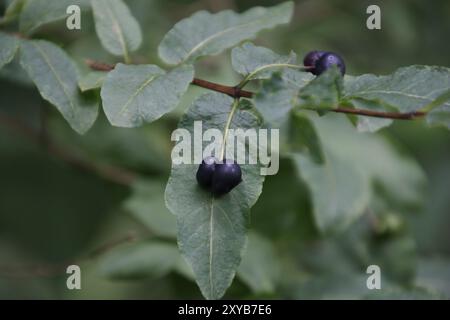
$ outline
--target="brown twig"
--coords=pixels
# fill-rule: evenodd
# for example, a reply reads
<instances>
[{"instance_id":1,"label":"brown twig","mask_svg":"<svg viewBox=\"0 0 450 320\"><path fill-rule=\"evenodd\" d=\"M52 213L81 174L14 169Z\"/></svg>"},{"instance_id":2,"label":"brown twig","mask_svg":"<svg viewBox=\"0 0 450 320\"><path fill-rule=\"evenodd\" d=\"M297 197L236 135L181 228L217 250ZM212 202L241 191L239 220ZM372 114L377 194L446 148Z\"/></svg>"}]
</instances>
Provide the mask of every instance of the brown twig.
<instances>
[{"instance_id":1,"label":"brown twig","mask_svg":"<svg viewBox=\"0 0 450 320\"><path fill-rule=\"evenodd\" d=\"M376 111L361 109L355 109L343 107L339 107L329 110L333 112L349 114L362 116L391 119L404 120L413 120L425 116L427 113L418 111L405 113ZM214 91L223 93L235 98L251 98L255 95L253 92L242 90L237 87L223 85L198 78L194 78L191 84ZM98 62L91 60L86 60L86 63L91 69L101 71L110 71L114 69L115 65Z\"/></svg>"},{"instance_id":2,"label":"brown twig","mask_svg":"<svg viewBox=\"0 0 450 320\"><path fill-rule=\"evenodd\" d=\"M85 62L87 66L94 70L99 71L103 71L107 72L112 70L115 68L115 64L109 64L92 60L90 59L86 59Z\"/></svg>"},{"instance_id":3,"label":"brown twig","mask_svg":"<svg viewBox=\"0 0 450 320\"><path fill-rule=\"evenodd\" d=\"M194 78L191 84L204 88L214 91L226 94L234 98L240 98L242 97L247 98L251 98L255 94L254 93L247 91L241 89L237 87L233 87L219 84L208 81L202 79Z\"/></svg>"},{"instance_id":4,"label":"brown twig","mask_svg":"<svg viewBox=\"0 0 450 320\"><path fill-rule=\"evenodd\" d=\"M338 107L331 110L332 112L341 113L352 114L362 116L393 119L402 120L411 120L425 116L427 114L424 112L420 112L420 111L404 113L392 112L386 112L369 110L357 109L346 108L342 107Z\"/></svg>"},{"instance_id":5,"label":"brown twig","mask_svg":"<svg viewBox=\"0 0 450 320\"><path fill-rule=\"evenodd\" d=\"M49 154L61 160L74 167L87 172L92 172L109 181L126 186L130 186L135 180L137 175L135 173L123 168L116 167L111 165L95 163L76 154L68 150L67 150L55 143L48 137L47 138L44 145L41 144L42 142L41 136L39 131L34 129L25 123L9 116L0 113L0 124L1 124L21 134L28 139L33 142L44 147Z\"/></svg>"},{"instance_id":6,"label":"brown twig","mask_svg":"<svg viewBox=\"0 0 450 320\"><path fill-rule=\"evenodd\" d=\"M202 79L194 78L191 84L214 91L226 94L234 98L238 98L242 97L247 98L251 98L254 93L243 90L236 87L228 86L215 83ZM92 69L98 71L102 71L107 72L112 70L116 67L114 64L109 64L101 62L94 61L89 59L84 60L88 66Z\"/></svg>"}]
</instances>

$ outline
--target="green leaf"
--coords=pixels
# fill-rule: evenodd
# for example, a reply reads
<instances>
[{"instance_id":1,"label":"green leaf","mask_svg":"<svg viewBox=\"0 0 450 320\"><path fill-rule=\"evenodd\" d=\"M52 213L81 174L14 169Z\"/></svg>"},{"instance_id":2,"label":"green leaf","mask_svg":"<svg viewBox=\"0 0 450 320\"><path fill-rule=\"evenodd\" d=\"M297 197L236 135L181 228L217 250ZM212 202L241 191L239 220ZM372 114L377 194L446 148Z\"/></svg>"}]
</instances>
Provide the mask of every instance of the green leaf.
<instances>
[{"instance_id":1,"label":"green leaf","mask_svg":"<svg viewBox=\"0 0 450 320\"><path fill-rule=\"evenodd\" d=\"M127 6L122 0L91 0L94 15L96 31L104 48L114 55L119 56L125 56L126 63L129 58L129 53L138 49L142 42L142 33L139 25Z\"/></svg>"},{"instance_id":2,"label":"green leaf","mask_svg":"<svg viewBox=\"0 0 450 320\"><path fill-rule=\"evenodd\" d=\"M37 87L42 97L57 107L57 108L75 131L82 134L88 131L96 120L98 112L98 103L94 98L82 95L78 87L78 71L75 65L68 55L61 49L57 46L47 41L24 41L21 46L20 53L21 64Z\"/></svg>"},{"instance_id":3,"label":"green leaf","mask_svg":"<svg viewBox=\"0 0 450 320\"><path fill-rule=\"evenodd\" d=\"M290 21L293 11L293 2L287 2L270 8L255 7L241 14L228 10L213 14L206 11L201 11L196 13L190 17L182 20L175 25L166 35L162 41L158 49L159 55L163 61L169 64L178 64L184 62L192 62L202 56L218 54L227 49L236 45L244 40L254 38L261 31L265 29L269 29L281 24L285 24Z\"/></svg>"},{"instance_id":4,"label":"green leaf","mask_svg":"<svg viewBox=\"0 0 450 320\"><path fill-rule=\"evenodd\" d=\"M167 73L156 65L130 65L118 64L114 70L108 73L101 90L101 94L104 110L111 124L122 127L135 127L140 126L146 122L151 122L158 119L163 115L173 110L178 104L182 95L186 92L191 81L192 81L194 72L192 66L188 65L184 65L176 68Z\"/></svg>"},{"instance_id":5,"label":"green leaf","mask_svg":"<svg viewBox=\"0 0 450 320\"><path fill-rule=\"evenodd\" d=\"M93 90L101 88L105 78L106 78L107 74L106 72L98 71L92 71L94 72L90 72L80 79L78 84L82 92Z\"/></svg>"},{"instance_id":6,"label":"green leaf","mask_svg":"<svg viewBox=\"0 0 450 320\"><path fill-rule=\"evenodd\" d=\"M376 196L381 194L389 203L391 208L398 206L410 208L420 205L423 200L425 177L423 172L416 162L408 157L399 155L383 138L369 134L357 134L355 130L345 118L337 115L328 115L320 118L312 118L322 143L325 157L325 164L317 164L309 157L297 154L293 155L294 162L300 175L306 183L310 190L313 207L313 212L318 228L325 232L338 230L347 226L363 213Z\"/></svg>"},{"instance_id":7,"label":"green leaf","mask_svg":"<svg viewBox=\"0 0 450 320\"><path fill-rule=\"evenodd\" d=\"M250 232L248 238L248 243L246 251L242 259L242 261L238 270L238 277L250 287L254 293L272 293L274 290L280 273L279 259L276 254L275 249L270 241L254 232Z\"/></svg>"},{"instance_id":8,"label":"green leaf","mask_svg":"<svg viewBox=\"0 0 450 320\"><path fill-rule=\"evenodd\" d=\"M383 192L383 198L391 201L396 204L409 207L420 205L423 201L424 197L424 188L426 184L426 178L424 172L416 161L406 155L402 155L391 145L386 140L379 136L371 134L357 133L344 117L337 115L331 115L319 119L315 119L314 123L316 127L324 147L330 149L341 157L347 159L347 162L355 168L358 167L375 185L378 192Z\"/></svg>"},{"instance_id":9,"label":"green leaf","mask_svg":"<svg viewBox=\"0 0 450 320\"><path fill-rule=\"evenodd\" d=\"M427 114L426 119L426 120L428 124L433 126L437 125L446 126L449 130L450 128L450 107L446 106L440 108L438 108L434 110Z\"/></svg>"},{"instance_id":10,"label":"green leaf","mask_svg":"<svg viewBox=\"0 0 450 320\"><path fill-rule=\"evenodd\" d=\"M345 88L342 100L345 103L353 104L356 108L361 103L361 99L372 100L371 104L365 105L372 108L370 109L391 111L395 110L402 113L417 111L424 109L432 110L427 116L427 122L431 125L444 125L449 126L450 120L449 112L450 106L448 91L450 87L450 68L431 66L410 66L398 69L392 75L378 76L368 74L357 77L346 77ZM374 131L392 123L390 120L378 120L364 119L365 125L360 126L364 130Z\"/></svg>"},{"instance_id":11,"label":"green leaf","mask_svg":"<svg viewBox=\"0 0 450 320\"><path fill-rule=\"evenodd\" d=\"M324 147L325 160L324 164L319 164L313 161L310 157L300 154L292 155L299 173L310 189L313 206L313 210L316 223L319 229L323 232L339 230L345 228L359 216L363 213L369 202L370 196L370 187L367 178L359 168L356 168L343 157Z\"/></svg>"},{"instance_id":12,"label":"green leaf","mask_svg":"<svg viewBox=\"0 0 450 320\"><path fill-rule=\"evenodd\" d=\"M297 107L316 110L326 110L337 107L339 104L339 99L342 91L343 81L342 76L339 70L336 66L334 66L311 81L299 91L297 98L294 100L293 104Z\"/></svg>"},{"instance_id":13,"label":"green leaf","mask_svg":"<svg viewBox=\"0 0 450 320\"><path fill-rule=\"evenodd\" d=\"M209 299L220 299L230 285L241 260L242 254L245 246L250 210L260 195L264 178L260 173L260 165L241 164L243 182L229 193L218 198L213 197L210 193L203 190L198 186L195 175L199 164L173 164L165 195L168 208L177 217L178 235L178 242L181 252L193 269L197 283L205 297ZM260 124L259 119L248 108L242 109L240 105L233 103L233 99L225 95L217 93L211 93L200 96L193 104L181 120L179 127L187 129L193 135L194 121L202 121L203 130L214 128L225 131L226 123L230 124L229 128L258 128ZM204 142L203 147L210 143ZM231 150L227 150L229 157ZM247 101L244 105L249 106Z\"/></svg>"},{"instance_id":14,"label":"green leaf","mask_svg":"<svg viewBox=\"0 0 450 320\"><path fill-rule=\"evenodd\" d=\"M102 274L107 277L113 279L136 279L148 277L161 277L177 268L180 263L181 257L175 245L161 242L144 242L142 243L128 245L114 250L104 257L100 262L99 268Z\"/></svg>"},{"instance_id":15,"label":"green leaf","mask_svg":"<svg viewBox=\"0 0 450 320\"><path fill-rule=\"evenodd\" d=\"M40 0L28 0L25 4L20 15L19 23L21 32L28 34L34 33L37 29L46 24L60 20L68 17L67 8L71 5L78 5L81 9L85 9L89 7L89 0L60 0L56 1Z\"/></svg>"},{"instance_id":16,"label":"green leaf","mask_svg":"<svg viewBox=\"0 0 450 320\"><path fill-rule=\"evenodd\" d=\"M6 10L4 15L0 20L0 25L8 23L16 19L20 14L23 8L25 3L28 0L13 0L9 5Z\"/></svg>"},{"instance_id":17,"label":"green leaf","mask_svg":"<svg viewBox=\"0 0 450 320\"><path fill-rule=\"evenodd\" d=\"M258 47L250 43L244 43L242 46L234 48L232 51L232 65L235 71L244 76L247 81L257 79L269 79L273 73L287 67L292 67L296 68L296 55L292 52L287 56L278 55L269 49L262 47Z\"/></svg>"},{"instance_id":18,"label":"green leaf","mask_svg":"<svg viewBox=\"0 0 450 320\"><path fill-rule=\"evenodd\" d=\"M130 198L124 203L124 208L140 221L155 234L159 236L174 238L176 237L176 221L174 217L165 206L164 197L164 186L161 182L145 181L138 181L133 187L133 192Z\"/></svg>"},{"instance_id":19,"label":"green leaf","mask_svg":"<svg viewBox=\"0 0 450 320\"><path fill-rule=\"evenodd\" d=\"M290 151L307 155L314 161L318 163L322 163L324 161L324 157L321 144L320 139L314 125L310 119L303 113L297 111L292 113L289 124L289 141Z\"/></svg>"},{"instance_id":20,"label":"green leaf","mask_svg":"<svg viewBox=\"0 0 450 320\"><path fill-rule=\"evenodd\" d=\"M445 126L450 130L450 106L445 104L445 102L450 100L450 89L445 92L428 105L424 107L424 110L428 112L426 118L427 123L430 125L441 125Z\"/></svg>"},{"instance_id":21,"label":"green leaf","mask_svg":"<svg viewBox=\"0 0 450 320\"><path fill-rule=\"evenodd\" d=\"M448 92L450 85L450 69L442 67L422 66L412 66L399 69L391 75L379 76L368 74L356 77L350 76L345 76L343 85L337 69L329 71L313 80L309 84L298 91L298 97L292 101L294 105L304 108L318 110L324 110L343 105L366 110L407 112L418 111L424 109L434 109L427 117L428 123L448 125L449 121L448 111L450 107ZM352 116L356 121L359 131L373 132L391 124L393 120L372 118L363 116ZM288 110L287 106L281 110ZM284 102L288 99L287 93Z\"/></svg>"},{"instance_id":22,"label":"green leaf","mask_svg":"<svg viewBox=\"0 0 450 320\"><path fill-rule=\"evenodd\" d=\"M292 109L293 105L292 103L299 90L310 82L313 77L310 73L301 72L296 70L287 69L280 73L273 74L271 78L262 82L261 88L256 95L255 100L256 107L263 117L266 123L276 128L279 128L283 126L289 118L289 114Z\"/></svg>"},{"instance_id":23,"label":"green leaf","mask_svg":"<svg viewBox=\"0 0 450 320\"><path fill-rule=\"evenodd\" d=\"M409 112L416 111L422 108L427 104L433 101L450 88L450 69L444 67L424 66L410 66L401 68L390 75L382 76L377 76L368 74L353 78L346 81L342 100L346 100L350 101L355 98L361 98L379 101L386 105L392 106L401 112ZM443 105L450 107L450 102Z\"/></svg>"},{"instance_id":24,"label":"green leaf","mask_svg":"<svg viewBox=\"0 0 450 320\"><path fill-rule=\"evenodd\" d=\"M19 41L14 37L8 35L4 33L0 32L0 69L4 66L12 61L18 49L19 45Z\"/></svg>"}]
</instances>

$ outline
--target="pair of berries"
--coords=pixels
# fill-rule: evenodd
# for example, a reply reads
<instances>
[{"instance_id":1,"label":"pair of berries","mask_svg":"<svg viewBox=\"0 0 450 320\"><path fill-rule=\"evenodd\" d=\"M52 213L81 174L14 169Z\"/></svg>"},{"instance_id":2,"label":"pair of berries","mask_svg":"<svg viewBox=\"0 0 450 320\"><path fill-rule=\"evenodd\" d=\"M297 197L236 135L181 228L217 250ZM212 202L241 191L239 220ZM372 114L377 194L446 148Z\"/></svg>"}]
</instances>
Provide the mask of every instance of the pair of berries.
<instances>
[{"instance_id":1,"label":"pair of berries","mask_svg":"<svg viewBox=\"0 0 450 320\"><path fill-rule=\"evenodd\" d=\"M342 75L344 75L346 71L346 67L343 59L337 54L332 52L318 51L310 51L304 58L303 62L305 67L313 67L309 71L315 75L320 75L334 65L338 67Z\"/></svg>"},{"instance_id":2,"label":"pair of berries","mask_svg":"<svg viewBox=\"0 0 450 320\"><path fill-rule=\"evenodd\" d=\"M199 166L196 176L198 184L203 188L210 191L215 196L220 196L228 193L242 181L242 174L240 166L232 160L219 161L214 157L206 157Z\"/></svg>"}]
</instances>

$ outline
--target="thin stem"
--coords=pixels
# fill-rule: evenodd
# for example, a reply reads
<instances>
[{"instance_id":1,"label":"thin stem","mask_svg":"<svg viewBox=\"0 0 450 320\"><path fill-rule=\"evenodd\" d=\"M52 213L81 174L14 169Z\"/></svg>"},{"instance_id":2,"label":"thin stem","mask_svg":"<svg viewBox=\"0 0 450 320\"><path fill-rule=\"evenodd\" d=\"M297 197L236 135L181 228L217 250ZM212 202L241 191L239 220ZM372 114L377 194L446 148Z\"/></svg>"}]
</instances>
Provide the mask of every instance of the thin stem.
<instances>
[{"instance_id":1,"label":"thin stem","mask_svg":"<svg viewBox=\"0 0 450 320\"><path fill-rule=\"evenodd\" d=\"M102 62L95 61L90 59L86 59L85 61L86 65L90 67L92 69L98 71L102 71L107 72L115 69L115 64L110 64Z\"/></svg>"},{"instance_id":2,"label":"thin stem","mask_svg":"<svg viewBox=\"0 0 450 320\"><path fill-rule=\"evenodd\" d=\"M127 64L131 64L132 61L130 56L127 50L125 50L124 55L124 63Z\"/></svg>"},{"instance_id":3,"label":"thin stem","mask_svg":"<svg viewBox=\"0 0 450 320\"><path fill-rule=\"evenodd\" d=\"M273 64L266 65L264 66L256 69L245 77L236 87L241 89L245 87L257 74L263 71L274 68L284 68L282 67L296 69L306 71L312 68L313 67L306 66L302 66L293 64L285 63L275 63Z\"/></svg>"},{"instance_id":4,"label":"thin stem","mask_svg":"<svg viewBox=\"0 0 450 320\"><path fill-rule=\"evenodd\" d=\"M229 130L233 117L237 108L239 104L239 99L237 98L235 98L234 102L233 102L231 110L229 114L225 125L223 139L221 149L220 156L219 160L224 161L225 150L226 144L228 138Z\"/></svg>"},{"instance_id":5,"label":"thin stem","mask_svg":"<svg viewBox=\"0 0 450 320\"><path fill-rule=\"evenodd\" d=\"M332 111L330 112L349 114L371 117L404 120L411 120L423 117L428 113L422 110L418 111L405 113L393 112L387 112L359 109L355 109L343 107L337 107L328 111ZM242 83L235 87L223 85L197 78L194 78L191 84L214 91L226 94L234 98L252 98L255 94L250 91L241 90ZM115 65L96 62L88 59L86 62L93 70L106 71L114 70Z\"/></svg>"}]
</instances>

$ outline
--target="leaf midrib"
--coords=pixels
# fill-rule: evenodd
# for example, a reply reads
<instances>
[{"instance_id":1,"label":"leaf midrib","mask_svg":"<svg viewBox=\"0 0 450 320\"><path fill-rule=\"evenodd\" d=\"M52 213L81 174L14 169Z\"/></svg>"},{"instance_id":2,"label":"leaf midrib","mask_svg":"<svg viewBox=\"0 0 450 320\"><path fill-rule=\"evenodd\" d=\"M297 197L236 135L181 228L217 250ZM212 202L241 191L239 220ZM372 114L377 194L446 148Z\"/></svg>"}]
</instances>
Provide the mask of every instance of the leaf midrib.
<instances>
[{"instance_id":1,"label":"leaf midrib","mask_svg":"<svg viewBox=\"0 0 450 320\"><path fill-rule=\"evenodd\" d=\"M128 49L126 45L125 39L122 31L121 26L113 10L107 5L103 6L107 8L107 13L110 17L112 21L113 25L113 31L118 37L119 42L122 48L124 56L128 56Z\"/></svg>"},{"instance_id":2,"label":"leaf midrib","mask_svg":"<svg viewBox=\"0 0 450 320\"><path fill-rule=\"evenodd\" d=\"M250 80L256 75L260 72L261 72L267 69L281 67L286 67L290 68L299 69L303 67L293 64L287 63L283 63L279 62L281 63L273 63L264 65L257 68L251 72L246 76L246 79Z\"/></svg>"},{"instance_id":3,"label":"leaf midrib","mask_svg":"<svg viewBox=\"0 0 450 320\"><path fill-rule=\"evenodd\" d=\"M240 24L223 30L208 37L202 41L200 42L190 50L186 56L182 61L188 61L194 53L207 44L217 38L223 35L240 28L246 27L253 24L258 23L260 23L266 17L267 11L262 15L262 16L257 19L253 20L249 22Z\"/></svg>"},{"instance_id":4,"label":"leaf midrib","mask_svg":"<svg viewBox=\"0 0 450 320\"><path fill-rule=\"evenodd\" d=\"M231 109L224 127L224 132L221 150L220 155L220 160L224 160L225 150L226 146L226 142L228 138L229 129L231 125L232 121L233 118L239 104L239 99L234 99Z\"/></svg>"},{"instance_id":5,"label":"leaf midrib","mask_svg":"<svg viewBox=\"0 0 450 320\"><path fill-rule=\"evenodd\" d=\"M63 82L56 71L51 64L47 55L46 54L40 47L37 43L31 42L31 43L41 55L44 60L56 79L63 92L67 99L69 103L69 105L73 113L74 112L75 114L75 107L71 98L71 97L68 92L67 92Z\"/></svg>"},{"instance_id":6,"label":"leaf midrib","mask_svg":"<svg viewBox=\"0 0 450 320\"><path fill-rule=\"evenodd\" d=\"M427 97L429 96L421 96L408 93L394 90L364 90L366 91L361 91L356 94L355 93L344 96L343 99L361 98L359 96L359 95L370 94L388 94L404 96L410 98L418 99L430 102L434 101L434 99L430 98ZM450 105L449 103L445 103L442 105Z\"/></svg>"}]
</instances>

